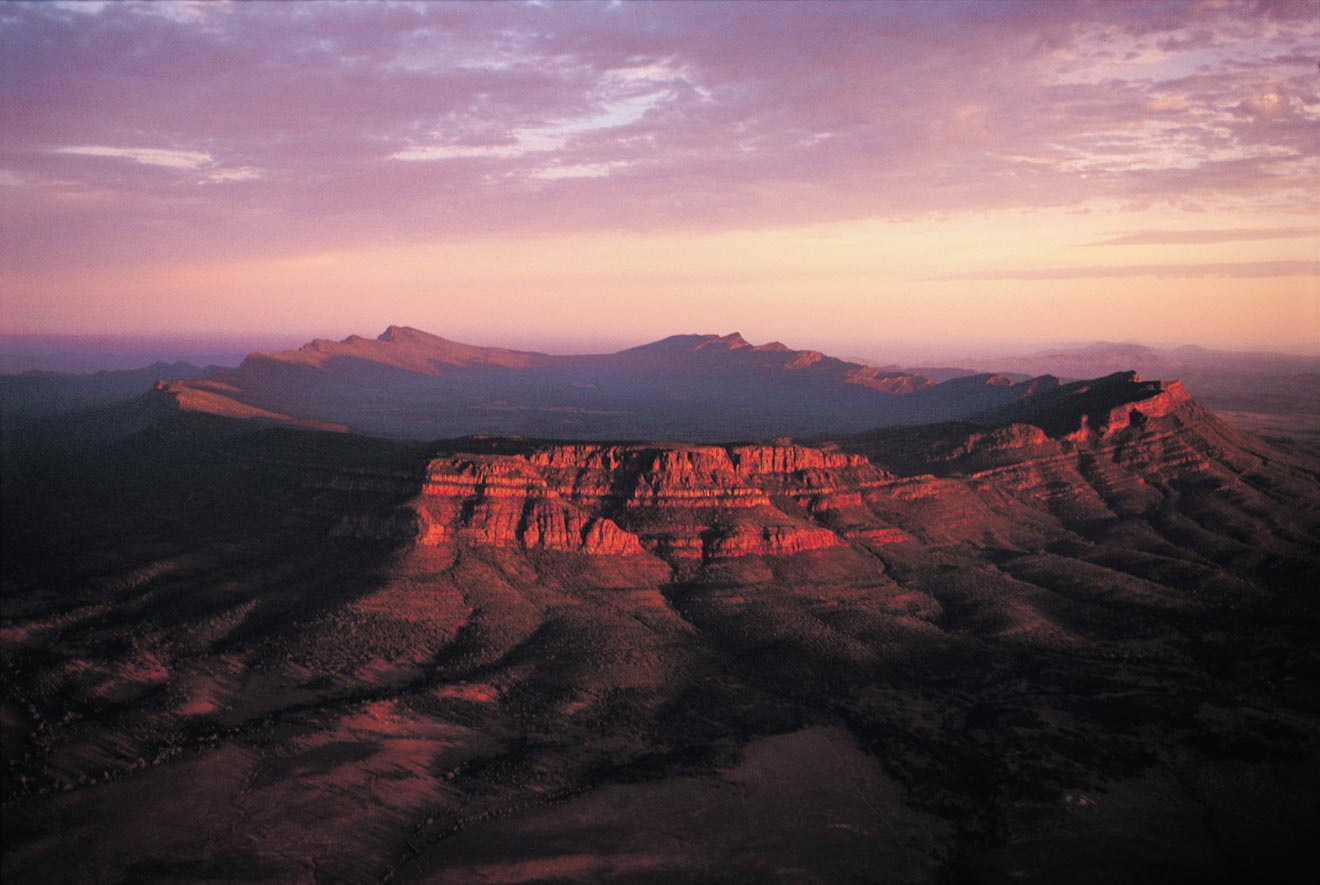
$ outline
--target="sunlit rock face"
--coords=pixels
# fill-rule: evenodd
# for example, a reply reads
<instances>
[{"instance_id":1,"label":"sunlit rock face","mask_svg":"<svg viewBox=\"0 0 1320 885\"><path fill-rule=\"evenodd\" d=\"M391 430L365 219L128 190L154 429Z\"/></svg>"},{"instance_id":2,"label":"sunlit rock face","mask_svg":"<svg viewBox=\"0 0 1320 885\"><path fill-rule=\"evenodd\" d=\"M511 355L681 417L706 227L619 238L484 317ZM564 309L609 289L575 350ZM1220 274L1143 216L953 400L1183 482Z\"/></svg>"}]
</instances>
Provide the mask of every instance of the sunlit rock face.
<instances>
[{"instance_id":1,"label":"sunlit rock face","mask_svg":"<svg viewBox=\"0 0 1320 885\"><path fill-rule=\"evenodd\" d=\"M898 472L881 469L857 451L794 445L547 445L516 454L447 454L430 461L421 494L415 502L421 542L428 545L456 544L597 555L658 555L666 559L714 559L743 556L779 556L861 542L891 544L912 535L977 540L1000 533L1013 508L1024 504L1063 519L1101 519L1149 512L1165 498L1151 483L1161 478L1202 472L1236 454L1233 432L1191 401L1179 384L1145 383L1125 374L1064 389L1032 417L1054 430L1023 422L907 431L898 445L861 437L848 444L900 465ZM932 501L929 512L903 512L902 501Z\"/></svg>"},{"instance_id":2,"label":"sunlit rock face","mask_svg":"<svg viewBox=\"0 0 1320 885\"><path fill-rule=\"evenodd\" d=\"M519 455L448 455L431 461L417 506L420 541L431 546L449 543L603 555L659 554L665 557L705 559L749 555L783 555L835 546L844 542L836 531L812 522L813 514L862 511L861 490L883 483L888 477L859 455L797 446L549 446ZM869 528L881 528L873 515L864 517Z\"/></svg>"}]
</instances>

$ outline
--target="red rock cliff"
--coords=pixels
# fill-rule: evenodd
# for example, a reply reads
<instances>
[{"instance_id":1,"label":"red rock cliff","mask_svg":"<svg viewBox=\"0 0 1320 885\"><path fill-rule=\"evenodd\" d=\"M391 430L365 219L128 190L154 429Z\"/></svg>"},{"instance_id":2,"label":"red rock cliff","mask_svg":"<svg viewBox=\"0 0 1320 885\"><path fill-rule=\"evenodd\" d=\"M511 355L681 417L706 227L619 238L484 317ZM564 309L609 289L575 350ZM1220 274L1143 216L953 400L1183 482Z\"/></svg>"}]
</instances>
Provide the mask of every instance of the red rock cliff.
<instances>
[{"instance_id":1,"label":"red rock cliff","mask_svg":"<svg viewBox=\"0 0 1320 885\"><path fill-rule=\"evenodd\" d=\"M417 506L420 542L432 545L458 544L604 555L656 554L675 559L790 554L845 544L844 536L893 539L897 536L865 509L860 492L890 479L860 455L799 446L648 446L576 445L548 447L519 455L446 455L431 461Z\"/></svg>"}]
</instances>

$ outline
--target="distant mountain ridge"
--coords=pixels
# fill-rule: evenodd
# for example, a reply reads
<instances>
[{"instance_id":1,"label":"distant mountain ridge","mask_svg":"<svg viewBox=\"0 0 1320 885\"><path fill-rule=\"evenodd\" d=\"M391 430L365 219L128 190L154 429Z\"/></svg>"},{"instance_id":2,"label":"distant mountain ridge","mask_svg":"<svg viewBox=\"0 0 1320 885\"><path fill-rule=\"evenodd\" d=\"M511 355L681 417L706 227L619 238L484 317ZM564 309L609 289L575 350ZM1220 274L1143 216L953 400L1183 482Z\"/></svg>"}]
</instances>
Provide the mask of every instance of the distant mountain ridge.
<instances>
[{"instance_id":1,"label":"distant mountain ridge","mask_svg":"<svg viewBox=\"0 0 1320 885\"><path fill-rule=\"evenodd\" d=\"M941 384L918 373L867 366L776 342L755 346L737 333L677 335L611 354L561 356L460 343L409 327L391 326L374 339L354 335L337 342L318 339L296 350L248 356L238 368L161 385L160 398L180 409L403 438L424 439L480 434L582 439L666 439L701 441L855 432L874 427L948 420L1006 404L1058 385L1055 378L1038 378L1024 384L993 374L963 377Z\"/></svg>"},{"instance_id":2,"label":"distant mountain ridge","mask_svg":"<svg viewBox=\"0 0 1320 885\"><path fill-rule=\"evenodd\" d=\"M164 379L194 379L218 372L219 366L200 367L187 362L177 361L169 363L158 362L140 369L100 371L88 374L73 374L36 370L15 374L0 374L0 416L6 429L14 422L42 421L88 409L105 407L138 399L158 381Z\"/></svg>"},{"instance_id":3,"label":"distant mountain ridge","mask_svg":"<svg viewBox=\"0 0 1320 885\"><path fill-rule=\"evenodd\" d=\"M361 360L437 377L442 373L442 367L464 368L476 365L500 366L506 368L529 368L540 365L551 358L544 354L519 352L495 347L484 347L460 343L408 327L391 325L375 339L354 335L338 342L325 339L315 339L297 350L248 355L241 367L251 368L263 361L271 361L324 368L337 360Z\"/></svg>"},{"instance_id":4,"label":"distant mountain ridge","mask_svg":"<svg viewBox=\"0 0 1320 885\"><path fill-rule=\"evenodd\" d=\"M1198 401L1215 410L1320 416L1320 356L1250 351L1226 351L1193 346L1158 348L1135 343L1097 342L1073 348L1053 349L1032 354L960 360L958 364L1032 375L1051 374L1067 380L1094 378L1119 371L1135 371L1146 377L1179 378Z\"/></svg>"}]
</instances>

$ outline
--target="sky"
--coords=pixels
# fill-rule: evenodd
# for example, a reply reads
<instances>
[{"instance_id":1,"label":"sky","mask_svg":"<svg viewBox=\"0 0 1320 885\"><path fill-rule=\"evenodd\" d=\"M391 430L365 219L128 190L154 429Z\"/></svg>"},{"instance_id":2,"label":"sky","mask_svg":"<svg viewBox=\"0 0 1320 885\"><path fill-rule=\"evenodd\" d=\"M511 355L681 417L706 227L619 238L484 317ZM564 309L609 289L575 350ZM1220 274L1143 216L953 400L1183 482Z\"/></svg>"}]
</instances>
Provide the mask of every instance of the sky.
<instances>
[{"instance_id":1,"label":"sky","mask_svg":"<svg viewBox=\"0 0 1320 885\"><path fill-rule=\"evenodd\" d=\"M892 360L1098 339L1320 352L1320 13L1315 2L922 2L862 3L7 3L0 7L0 334L288 338L376 335L389 324L410 325L458 340L561 352L611 350L678 333L740 331L747 339Z\"/></svg>"}]
</instances>

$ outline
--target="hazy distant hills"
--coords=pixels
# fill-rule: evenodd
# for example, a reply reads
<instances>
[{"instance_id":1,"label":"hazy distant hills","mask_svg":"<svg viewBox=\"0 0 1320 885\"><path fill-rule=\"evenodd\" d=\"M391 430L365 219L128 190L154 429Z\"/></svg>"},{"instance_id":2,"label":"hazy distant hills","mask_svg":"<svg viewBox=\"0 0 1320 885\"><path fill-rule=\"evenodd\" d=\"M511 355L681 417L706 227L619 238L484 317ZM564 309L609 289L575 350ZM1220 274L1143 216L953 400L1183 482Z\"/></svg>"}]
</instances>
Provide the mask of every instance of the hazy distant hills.
<instances>
[{"instance_id":1,"label":"hazy distant hills","mask_svg":"<svg viewBox=\"0 0 1320 885\"><path fill-rule=\"evenodd\" d=\"M157 363L141 369L101 371L87 374L71 374L43 371L31 371L0 376L0 442L6 445L95 445L132 433L159 413L159 406L145 396L159 380L199 378L218 371L216 366L202 368L186 362Z\"/></svg>"},{"instance_id":2,"label":"hazy distant hills","mask_svg":"<svg viewBox=\"0 0 1320 885\"><path fill-rule=\"evenodd\" d=\"M42 417L137 398L161 379L190 379L202 377L218 370L216 366L202 368L186 362L158 363L140 369L104 371L87 374L77 374L37 371L6 375L0 374L0 406L7 416Z\"/></svg>"},{"instance_id":3,"label":"hazy distant hills","mask_svg":"<svg viewBox=\"0 0 1320 885\"><path fill-rule=\"evenodd\" d=\"M1046 366L1067 370L1069 377L1089 377L1125 369L1166 373L1193 370L1214 370L1258 374L1282 374L1320 370L1320 356L1266 352L1216 350L1192 345L1169 348L1156 348L1137 343L1094 342L1077 348L1042 351L1029 355L995 357L992 362L1003 370L1029 372Z\"/></svg>"},{"instance_id":4,"label":"hazy distant hills","mask_svg":"<svg viewBox=\"0 0 1320 885\"><path fill-rule=\"evenodd\" d=\"M1133 371L1147 378L1180 379L1198 401L1252 430L1288 435L1320 433L1320 357L1210 350L1193 346L1165 349L1102 342L1070 349L964 361L941 367L872 366L778 343L754 346L738 335L678 335L612 354L562 356L464 344L406 327L392 326L377 338L318 339L296 350L250 354L238 368L200 367L187 363L157 363L146 368L79 375L39 372L0 376L0 417L8 437L78 440L122 433L162 410L181 409L317 429L350 430L399 438L424 439L480 434L583 439L670 439L696 441L827 435L968 418L1053 389L1059 382ZM169 383L139 403L159 380Z\"/></svg>"},{"instance_id":5,"label":"hazy distant hills","mask_svg":"<svg viewBox=\"0 0 1320 885\"><path fill-rule=\"evenodd\" d=\"M1018 384L1003 376L984 374L937 383L917 373L879 369L776 343L754 346L738 335L679 335L613 354L560 356L465 345L410 328L392 326L375 340L354 336L339 342L317 340L295 351L251 355L237 368L165 385L159 393L182 409L414 439L480 434L593 439L677 439L695 441L851 432L879 426L948 420L1005 404L1058 384L1052 377Z\"/></svg>"}]
</instances>

